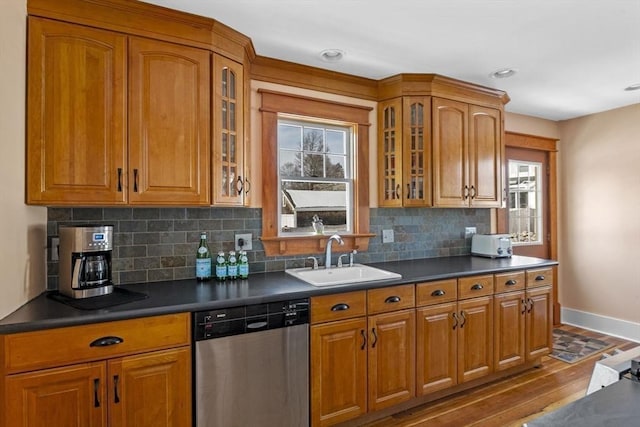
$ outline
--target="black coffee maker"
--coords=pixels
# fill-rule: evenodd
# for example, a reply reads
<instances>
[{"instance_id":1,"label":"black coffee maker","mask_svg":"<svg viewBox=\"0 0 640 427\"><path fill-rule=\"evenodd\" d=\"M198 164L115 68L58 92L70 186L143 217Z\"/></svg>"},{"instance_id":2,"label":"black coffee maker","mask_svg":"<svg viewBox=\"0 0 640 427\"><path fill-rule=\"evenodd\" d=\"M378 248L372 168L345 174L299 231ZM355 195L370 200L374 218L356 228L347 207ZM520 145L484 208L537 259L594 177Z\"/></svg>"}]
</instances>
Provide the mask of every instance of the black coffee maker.
<instances>
[{"instance_id":1,"label":"black coffee maker","mask_svg":"<svg viewBox=\"0 0 640 427\"><path fill-rule=\"evenodd\" d=\"M113 227L108 225L84 225L82 226L60 226L59 231L60 242L59 251L59 292L72 298L86 298L113 293L112 272L111 268Z\"/></svg>"}]
</instances>

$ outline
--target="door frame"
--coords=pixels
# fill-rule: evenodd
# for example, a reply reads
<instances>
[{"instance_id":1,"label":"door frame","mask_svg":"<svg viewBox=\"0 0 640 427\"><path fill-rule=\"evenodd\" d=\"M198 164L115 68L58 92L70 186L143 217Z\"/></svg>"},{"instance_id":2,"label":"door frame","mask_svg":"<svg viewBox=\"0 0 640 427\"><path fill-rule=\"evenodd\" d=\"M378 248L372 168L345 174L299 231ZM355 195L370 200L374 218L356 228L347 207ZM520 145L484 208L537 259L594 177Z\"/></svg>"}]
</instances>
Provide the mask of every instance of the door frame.
<instances>
[{"instance_id":1,"label":"door frame","mask_svg":"<svg viewBox=\"0 0 640 427\"><path fill-rule=\"evenodd\" d=\"M505 147L509 147L527 149L546 152L548 159L548 169L547 173L548 185L548 217L549 249L550 259L554 260L558 260L558 245L557 241L558 231L557 170L557 159L558 155L557 144L558 139L514 132L505 131ZM558 280L557 267L553 267L553 279L555 286L553 286L553 321L554 325L560 325L560 311L561 307L558 301ZM497 232L508 232L508 223L507 206L505 205L505 209L497 209L496 218ZM508 175L506 171L506 167L508 160L505 155L504 165L505 175L504 173L505 189L507 188ZM509 203L506 199L505 203Z\"/></svg>"}]
</instances>

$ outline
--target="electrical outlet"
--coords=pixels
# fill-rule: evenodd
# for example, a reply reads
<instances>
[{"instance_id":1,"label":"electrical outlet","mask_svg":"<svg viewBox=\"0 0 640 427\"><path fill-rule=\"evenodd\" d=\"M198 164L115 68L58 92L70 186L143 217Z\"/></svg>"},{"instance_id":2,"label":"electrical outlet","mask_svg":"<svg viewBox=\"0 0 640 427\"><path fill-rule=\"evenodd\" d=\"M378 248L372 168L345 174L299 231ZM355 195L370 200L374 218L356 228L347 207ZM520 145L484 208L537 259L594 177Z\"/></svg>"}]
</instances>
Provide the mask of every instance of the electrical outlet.
<instances>
[{"instance_id":1,"label":"electrical outlet","mask_svg":"<svg viewBox=\"0 0 640 427\"><path fill-rule=\"evenodd\" d=\"M235 249L236 251L243 250L247 251L252 250L252 236L251 232L246 234L236 234L234 239L235 243ZM242 240L242 246L240 243Z\"/></svg>"},{"instance_id":2,"label":"electrical outlet","mask_svg":"<svg viewBox=\"0 0 640 427\"><path fill-rule=\"evenodd\" d=\"M387 230L383 230L382 233L382 242L385 243L393 243L394 241L394 231L393 229L389 229Z\"/></svg>"},{"instance_id":3,"label":"electrical outlet","mask_svg":"<svg viewBox=\"0 0 640 427\"><path fill-rule=\"evenodd\" d=\"M59 237L52 237L51 239L50 252L50 257L51 261L58 261L59 259Z\"/></svg>"},{"instance_id":4,"label":"electrical outlet","mask_svg":"<svg viewBox=\"0 0 640 427\"><path fill-rule=\"evenodd\" d=\"M476 227L465 227L465 238L469 238L473 235L477 233L477 231Z\"/></svg>"}]
</instances>

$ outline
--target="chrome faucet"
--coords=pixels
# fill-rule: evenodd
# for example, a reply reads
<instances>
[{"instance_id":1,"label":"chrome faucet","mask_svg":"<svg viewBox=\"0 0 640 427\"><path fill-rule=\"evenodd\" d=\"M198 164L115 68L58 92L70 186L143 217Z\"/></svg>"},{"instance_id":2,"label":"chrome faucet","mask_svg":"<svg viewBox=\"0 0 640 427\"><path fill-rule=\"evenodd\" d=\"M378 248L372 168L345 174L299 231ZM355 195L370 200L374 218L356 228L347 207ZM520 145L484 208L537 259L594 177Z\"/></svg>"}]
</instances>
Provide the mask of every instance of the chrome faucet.
<instances>
[{"instance_id":1,"label":"chrome faucet","mask_svg":"<svg viewBox=\"0 0 640 427\"><path fill-rule=\"evenodd\" d=\"M340 244L338 245L344 245L344 241L343 240L338 234L334 234L328 239L326 247L325 266L325 268L331 268L332 248L332 243L334 240Z\"/></svg>"}]
</instances>

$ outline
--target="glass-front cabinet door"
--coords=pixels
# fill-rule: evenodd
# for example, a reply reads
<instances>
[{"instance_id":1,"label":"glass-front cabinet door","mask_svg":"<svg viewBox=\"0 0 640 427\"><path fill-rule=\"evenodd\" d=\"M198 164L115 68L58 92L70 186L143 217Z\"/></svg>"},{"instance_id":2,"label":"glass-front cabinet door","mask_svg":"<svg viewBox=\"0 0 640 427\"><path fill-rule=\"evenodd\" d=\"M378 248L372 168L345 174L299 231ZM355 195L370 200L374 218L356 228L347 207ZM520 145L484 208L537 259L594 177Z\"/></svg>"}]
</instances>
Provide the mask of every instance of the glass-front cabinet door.
<instances>
[{"instance_id":1,"label":"glass-front cabinet door","mask_svg":"<svg viewBox=\"0 0 640 427\"><path fill-rule=\"evenodd\" d=\"M386 207L397 207L402 206L402 101L400 97L379 103L379 149L378 147L379 169L379 205Z\"/></svg>"},{"instance_id":2,"label":"glass-front cabinet door","mask_svg":"<svg viewBox=\"0 0 640 427\"><path fill-rule=\"evenodd\" d=\"M250 189L250 183L245 175L244 154L244 133L243 110L244 78L242 65L219 55L214 55L213 62L214 87L213 154L213 199L214 205L243 205L245 197Z\"/></svg>"},{"instance_id":3,"label":"glass-front cabinet door","mask_svg":"<svg viewBox=\"0 0 640 427\"><path fill-rule=\"evenodd\" d=\"M431 130L430 121L431 117L430 97L404 97L403 102L404 139L403 144L404 154L403 158L404 206L418 206L422 207L431 206Z\"/></svg>"}]
</instances>

